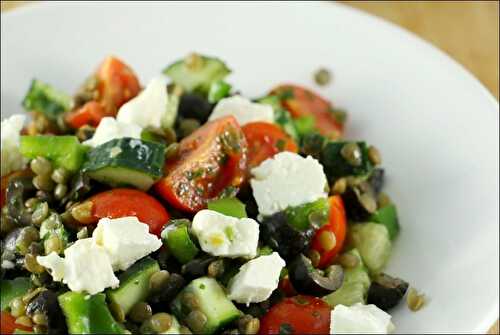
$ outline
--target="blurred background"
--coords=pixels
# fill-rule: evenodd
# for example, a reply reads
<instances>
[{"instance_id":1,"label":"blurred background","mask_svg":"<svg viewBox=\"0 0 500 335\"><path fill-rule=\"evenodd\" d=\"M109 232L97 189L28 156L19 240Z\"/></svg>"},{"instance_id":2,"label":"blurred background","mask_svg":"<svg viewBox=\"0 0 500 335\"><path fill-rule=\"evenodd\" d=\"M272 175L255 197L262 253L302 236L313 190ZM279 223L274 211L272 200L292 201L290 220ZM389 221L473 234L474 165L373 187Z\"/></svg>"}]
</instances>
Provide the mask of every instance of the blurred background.
<instances>
[{"instance_id":1,"label":"blurred background","mask_svg":"<svg viewBox=\"0 0 500 335\"><path fill-rule=\"evenodd\" d=\"M441 49L464 66L480 80L498 100L499 94L499 1L493 1L357 1L340 1L344 4L381 17L413 32ZM13 10L19 6L28 5L33 1L1 1L1 12ZM490 330L489 334L499 334L498 321Z\"/></svg>"}]
</instances>

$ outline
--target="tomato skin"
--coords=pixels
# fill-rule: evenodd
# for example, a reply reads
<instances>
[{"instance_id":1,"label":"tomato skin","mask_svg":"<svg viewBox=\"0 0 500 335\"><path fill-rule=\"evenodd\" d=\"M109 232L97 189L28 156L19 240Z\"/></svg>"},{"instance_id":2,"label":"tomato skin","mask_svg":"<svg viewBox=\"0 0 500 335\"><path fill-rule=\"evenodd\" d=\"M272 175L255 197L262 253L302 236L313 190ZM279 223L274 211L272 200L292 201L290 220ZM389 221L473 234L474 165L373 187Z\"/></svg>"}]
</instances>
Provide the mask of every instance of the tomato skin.
<instances>
[{"instance_id":1,"label":"tomato skin","mask_svg":"<svg viewBox=\"0 0 500 335\"><path fill-rule=\"evenodd\" d=\"M103 192L95 195L87 200L93 203L92 210L93 221L96 222L102 218L117 218L129 216L135 216L142 222L149 225L150 233L159 236L163 227L168 221L170 217L168 213L161 203L153 197L139 190L122 188L118 188Z\"/></svg>"},{"instance_id":2,"label":"tomato skin","mask_svg":"<svg viewBox=\"0 0 500 335\"><path fill-rule=\"evenodd\" d=\"M320 298L301 295L290 298L286 298L272 307L265 316L261 318L260 323L259 335L276 334L280 334L280 327L286 327L294 334L329 334L330 328L330 308L328 304Z\"/></svg>"},{"instance_id":3,"label":"tomato skin","mask_svg":"<svg viewBox=\"0 0 500 335\"><path fill-rule=\"evenodd\" d=\"M327 100L310 90L300 86L291 84L284 84L274 88L271 92L271 94L281 96L281 103L284 108L288 110L293 118L298 118L311 115L315 118L315 128L323 135L332 138L337 138L341 136L343 132L343 124L338 121L331 112L332 106Z\"/></svg>"},{"instance_id":4,"label":"tomato skin","mask_svg":"<svg viewBox=\"0 0 500 335\"><path fill-rule=\"evenodd\" d=\"M16 329L18 329L28 331L32 331L32 327L27 327L16 323L15 320L17 319L10 314L4 311L0 311L0 334L4 335L5 334L13 334Z\"/></svg>"},{"instance_id":5,"label":"tomato skin","mask_svg":"<svg viewBox=\"0 0 500 335\"><path fill-rule=\"evenodd\" d=\"M137 95L140 90L140 85L138 80L132 69L116 57L108 56L99 67L95 75L97 82L97 90L98 96L97 100L88 102L79 108L71 112L66 115L66 122L73 128L77 129L84 125L90 125L96 128L104 116L116 116L119 108L125 103Z\"/></svg>"},{"instance_id":6,"label":"tomato skin","mask_svg":"<svg viewBox=\"0 0 500 335\"><path fill-rule=\"evenodd\" d=\"M84 125L90 125L94 127L98 126L102 118L106 116L104 109L99 102L93 101L89 101L82 106L78 109L66 115L66 121L71 127L76 129L81 127Z\"/></svg>"},{"instance_id":7,"label":"tomato skin","mask_svg":"<svg viewBox=\"0 0 500 335\"><path fill-rule=\"evenodd\" d=\"M282 151L288 151L297 153L298 149L297 145L292 138L285 133L280 127L274 124L265 122L252 122L243 126L242 129L248 144L248 170L259 165L260 163L269 158Z\"/></svg>"},{"instance_id":8,"label":"tomato skin","mask_svg":"<svg viewBox=\"0 0 500 335\"><path fill-rule=\"evenodd\" d=\"M297 292L293 286L290 280L288 275L284 276L279 282L278 288L285 294L285 296L289 297L297 295Z\"/></svg>"},{"instance_id":9,"label":"tomato skin","mask_svg":"<svg viewBox=\"0 0 500 335\"><path fill-rule=\"evenodd\" d=\"M315 234L310 245L312 249L318 251L321 256L318 268L324 268L331 264L335 258L342 250L345 241L347 226L347 221L344 207L342 199L340 196L333 196L329 198L330 207L329 222L320 228ZM333 232L336 238L336 244L334 248L328 251L326 251L322 248L319 237L323 231L329 231Z\"/></svg>"},{"instance_id":10,"label":"tomato skin","mask_svg":"<svg viewBox=\"0 0 500 335\"><path fill-rule=\"evenodd\" d=\"M218 197L227 187L237 188L243 183L247 165L247 143L243 133L236 120L233 116L227 116L207 123L180 142L178 155L168 160L165 166L166 177L157 182L154 187L157 193L176 208L188 212L195 212L206 207L208 200Z\"/></svg>"}]
</instances>

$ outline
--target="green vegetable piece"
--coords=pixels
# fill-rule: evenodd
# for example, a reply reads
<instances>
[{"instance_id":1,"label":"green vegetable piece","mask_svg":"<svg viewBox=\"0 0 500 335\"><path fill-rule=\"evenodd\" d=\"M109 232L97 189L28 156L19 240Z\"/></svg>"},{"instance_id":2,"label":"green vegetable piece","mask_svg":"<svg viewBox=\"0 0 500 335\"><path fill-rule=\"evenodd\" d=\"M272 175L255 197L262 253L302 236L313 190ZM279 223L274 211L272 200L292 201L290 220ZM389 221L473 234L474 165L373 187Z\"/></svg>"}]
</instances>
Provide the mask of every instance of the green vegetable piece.
<instances>
[{"instance_id":1,"label":"green vegetable piece","mask_svg":"<svg viewBox=\"0 0 500 335\"><path fill-rule=\"evenodd\" d=\"M337 290L329 294L323 298L332 308L340 304L347 306L351 306L357 303L365 304L368 290L370 286L371 282L368 272L357 249L352 249L346 253L356 256L359 261L357 266L353 268L344 268L344 278L342 286Z\"/></svg>"},{"instance_id":2,"label":"green vegetable piece","mask_svg":"<svg viewBox=\"0 0 500 335\"><path fill-rule=\"evenodd\" d=\"M307 115L294 119L293 121L298 134L300 138L308 134L312 133L316 131L315 124L315 120L313 116L311 115Z\"/></svg>"},{"instance_id":3,"label":"green vegetable piece","mask_svg":"<svg viewBox=\"0 0 500 335\"><path fill-rule=\"evenodd\" d=\"M51 86L38 80L33 79L30 87L22 103L23 107L28 111L36 111L41 113L49 119L55 121L59 115L71 109L73 103L72 98L64 93L57 90Z\"/></svg>"},{"instance_id":4,"label":"green vegetable piece","mask_svg":"<svg viewBox=\"0 0 500 335\"><path fill-rule=\"evenodd\" d=\"M165 151L165 145L159 143L143 141L131 138L121 138L109 141L97 147L90 151L88 160L83 167L84 172L88 173L90 177L113 187L124 186L130 185L142 190L146 190L150 188L156 180L162 177Z\"/></svg>"},{"instance_id":5,"label":"green vegetable piece","mask_svg":"<svg viewBox=\"0 0 500 335\"><path fill-rule=\"evenodd\" d=\"M126 334L127 332L125 328L114 320L108 307L105 300L106 296L101 293L94 295L89 295L84 293L72 292L70 291L59 296L58 301L65 316L69 334Z\"/></svg>"},{"instance_id":6,"label":"green vegetable piece","mask_svg":"<svg viewBox=\"0 0 500 335\"><path fill-rule=\"evenodd\" d=\"M160 143L161 144L165 144L166 142L165 138L159 134L158 134L155 132L150 130L144 129L141 133L141 140L144 141Z\"/></svg>"},{"instance_id":7,"label":"green vegetable piece","mask_svg":"<svg viewBox=\"0 0 500 335\"><path fill-rule=\"evenodd\" d=\"M115 289L107 289L106 294L109 302L120 306L124 314L127 315L134 305L139 302L145 301L150 296L150 279L152 275L160 270L158 262L149 257L146 257L137 262L118 276L120 283L119 287Z\"/></svg>"},{"instance_id":8,"label":"green vegetable piece","mask_svg":"<svg viewBox=\"0 0 500 335\"><path fill-rule=\"evenodd\" d=\"M360 223L351 225L349 231L349 240L352 241L353 246L358 250L363 260L371 275L375 275L381 272L389 259L391 252L391 243L388 230L384 225L371 222L366 223Z\"/></svg>"},{"instance_id":9,"label":"green vegetable piece","mask_svg":"<svg viewBox=\"0 0 500 335\"><path fill-rule=\"evenodd\" d=\"M213 334L240 317L240 312L235 306L227 297L223 289L215 279L207 277L202 277L194 280L179 293L170 305L171 310L178 319L189 326L193 333ZM191 312L201 313L206 317L206 321L202 323L196 322L189 316ZM185 299L186 293L193 296L197 302L195 310L192 306L185 303Z\"/></svg>"},{"instance_id":10,"label":"green vegetable piece","mask_svg":"<svg viewBox=\"0 0 500 335\"><path fill-rule=\"evenodd\" d=\"M274 113L274 121L291 137L297 142L299 142L299 135L297 131L293 120L289 112L281 106L280 100L278 96L269 95L271 96L266 96L257 100L257 102L270 105L273 109Z\"/></svg>"},{"instance_id":11,"label":"green vegetable piece","mask_svg":"<svg viewBox=\"0 0 500 335\"><path fill-rule=\"evenodd\" d=\"M30 278L24 277L18 277L11 280L1 280L0 285L0 310L5 311L8 307L10 302L14 299L23 295L28 292L32 285Z\"/></svg>"},{"instance_id":12,"label":"green vegetable piece","mask_svg":"<svg viewBox=\"0 0 500 335\"><path fill-rule=\"evenodd\" d=\"M208 101L211 103L216 103L222 99L226 97L227 97L230 92L231 88L231 85L226 82L222 80L220 80L213 82L210 86L210 87L208 95Z\"/></svg>"},{"instance_id":13,"label":"green vegetable piece","mask_svg":"<svg viewBox=\"0 0 500 335\"><path fill-rule=\"evenodd\" d=\"M169 128L174 126L175 121L177 117L180 100L179 96L175 94L169 94L168 97L168 102L166 107L166 111L163 116L161 120L161 124L162 128Z\"/></svg>"},{"instance_id":14,"label":"green vegetable piece","mask_svg":"<svg viewBox=\"0 0 500 335\"><path fill-rule=\"evenodd\" d=\"M370 221L384 225L387 229L391 240L394 240L397 235L398 235L400 228L397 211L395 204L390 204L386 206L381 208L380 208L373 214L369 220Z\"/></svg>"},{"instance_id":15,"label":"green vegetable piece","mask_svg":"<svg viewBox=\"0 0 500 335\"><path fill-rule=\"evenodd\" d=\"M188 220L173 220L162 233L162 237L169 250L172 254L180 263L184 264L190 261L198 254L199 250L195 243L192 240L189 234L188 225L184 222Z\"/></svg>"},{"instance_id":16,"label":"green vegetable piece","mask_svg":"<svg viewBox=\"0 0 500 335\"><path fill-rule=\"evenodd\" d=\"M87 147L81 144L75 136L34 135L36 136L21 136L20 145L20 150L23 156L32 159L41 156L50 160L58 167L62 167L71 172L75 172L79 170L83 163L86 157Z\"/></svg>"},{"instance_id":17,"label":"green vegetable piece","mask_svg":"<svg viewBox=\"0 0 500 335\"><path fill-rule=\"evenodd\" d=\"M209 201L207 205L208 209L215 211L228 216L232 216L238 218L247 218L246 208L245 210L245 204L236 198L231 197L229 198L223 198L212 201Z\"/></svg>"},{"instance_id":18,"label":"green vegetable piece","mask_svg":"<svg viewBox=\"0 0 500 335\"><path fill-rule=\"evenodd\" d=\"M14 334L34 334L33 332L19 329L15 329L13 333Z\"/></svg>"},{"instance_id":19,"label":"green vegetable piece","mask_svg":"<svg viewBox=\"0 0 500 335\"><path fill-rule=\"evenodd\" d=\"M275 251L272 248L266 245L265 246L259 247L257 251L258 256L264 256L272 254Z\"/></svg>"},{"instance_id":20,"label":"green vegetable piece","mask_svg":"<svg viewBox=\"0 0 500 335\"><path fill-rule=\"evenodd\" d=\"M206 95L209 91L212 83L223 79L231 72L224 62L217 58L210 57L196 54L192 54L183 59L179 60L168 66L163 72L163 73L171 78L173 82L181 87L188 92L199 92Z\"/></svg>"},{"instance_id":21,"label":"green vegetable piece","mask_svg":"<svg viewBox=\"0 0 500 335\"><path fill-rule=\"evenodd\" d=\"M368 145L364 142L355 142L359 147L361 151L361 164L358 166L353 166L342 156L341 151L344 145L351 142L341 141L328 141L325 145L321 153L320 161L324 168L325 174L331 183L340 177L351 176L367 176L373 171L373 166L368 157Z\"/></svg>"},{"instance_id":22,"label":"green vegetable piece","mask_svg":"<svg viewBox=\"0 0 500 335\"><path fill-rule=\"evenodd\" d=\"M285 209L285 213L287 217L288 222L294 227L302 231L307 229L313 224L320 226L327 222L328 218L330 205L327 198L322 198L313 202L294 207L289 207Z\"/></svg>"}]
</instances>

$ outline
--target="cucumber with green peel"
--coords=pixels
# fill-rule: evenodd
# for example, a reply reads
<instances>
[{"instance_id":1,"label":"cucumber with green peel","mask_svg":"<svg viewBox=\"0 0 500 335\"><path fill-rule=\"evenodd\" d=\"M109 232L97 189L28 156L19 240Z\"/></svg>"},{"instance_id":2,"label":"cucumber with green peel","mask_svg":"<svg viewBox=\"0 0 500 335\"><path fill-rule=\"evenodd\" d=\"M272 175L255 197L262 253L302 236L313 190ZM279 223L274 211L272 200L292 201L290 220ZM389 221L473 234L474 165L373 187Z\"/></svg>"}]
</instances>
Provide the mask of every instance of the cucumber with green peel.
<instances>
[{"instance_id":1,"label":"cucumber with green peel","mask_svg":"<svg viewBox=\"0 0 500 335\"><path fill-rule=\"evenodd\" d=\"M0 310L3 311L7 310L11 301L16 298L22 296L28 292L32 287L32 283L29 277L18 277L11 280L2 279L0 282Z\"/></svg>"},{"instance_id":2,"label":"cucumber with green peel","mask_svg":"<svg viewBox=\"0 0 500 335\"><path fill-rule=\"evenodd\" d=\"M285 209L285 213L287 217L288 223L299 230L303 231L309 228L314 224L315 225L320 226L324 224L328 221L329 211L330 206L327 198L320 198L318 200L298 206L294 207L289 207Z\"/></svg>"},{"instance_id":3,"label":"cucumber with green peel","mask_svg":"<svg viewBox=\"0 0 500 335\"><path fill-rule=\"evenodd\" d=\"M63 113L70 110L72 108L73 102L71 96L57 90L50 85L42 82L36 79L33 79L29 89L22 103L23 107L28 111L35 111L41 113L50 120L55 121Z\"/></svg>"},{"instance_id":4,"label":"cucumber with green peel","mask_svg":"<svg viewBox=\"0 0 500 335\"><path fill-rule=\"evenodd\" d=\"M115 289L110 289L106 291L107 298L111 305L119 306L126 316L136 303L144 301L150 296L150 279L152 275L160 270L158 262L149 257L146 257L137 262L124 272L118 276L120 283L119 287Z\"/></svg>"},{"instance_id":5,"label":"cucumber with green peel","mask_svg":"<svg viewBox=\"0 0 500 335\"><path fill-rule=\"evenodd\" d=\"M223 198L211 201L209 201L207 205L208 209L218 212L225 215L234 217L239 218L247 218L246 208L245 210L245 204L238 199L233 197L229 197L227 198Z\"/></svg>"},{"instance_id":6,"label":"cucumber with green peel","mask_svg":"<svg viewBox=\"0 0 500 335\"><path fill-rule=\"evenodd\" d=\"M190 236L188 228L189 222L188 220L181 219L179 220L172 220L162 232L161 235L165 245L167 245L168 249L172 254L181 264L185 264L194 258L198 253L199 249L193 241Z\"/></svg>"},{"instance_id":7,"label":"cucumber with green peel","mask_svg":"<svg viewBox=\"0 0 500 335\"><path fill-rule=\"evenodd\" d=\"M105 301L106 296L101 293L93 295L70 291L63 294L58 297L59 304L66 319L69 334L125 334L129 333L122 325L115 321Z\"/></svg>"},{"instance_id":8,"label":"cucumber with green peel","mask_svg":"<svg viewBox=\"0 0 500 335\"><path fill-rule=\"evenodd\" d=\"M357 223L350 226L348 232L350 241L352 241L353 246L358 250L363 260L371 275L376 275L382 271L389 259L392 247L389 232L385 225L371 222L366 223Z\"/></svg>"},{"instance_id":9,"label":"cucumber with green peel","mask_svg":"<svg viewBox=\"0 0 500 335\"><path fill-rule=\"evenodd\" d=\"M391 240L394 240L397 235L398 235L400 228L396 206L394 204L390 204L381 208L380 208L371 216L369 220L373 222L382 224L387 228Z\"/></svg>"},{"instance_id":10,"label":"cucumber with green peel","mask_svg":"<svg viewBox=\"0 0 500 335\"><path fill-rule=\"evenodd\" d=\"M109 141L93 149L88 156L88 160L83 167L83 171L92 178L98 181L113 187L126 186L132 186L142 190L146 190L150 188L154 182L162 177L165 157L165 145L160 143L144 141L132 138L121 138Z\"/></svg>"},{"instance_id":11,"label":"cucumber with green peel","mask_svg":"<svg viewBox=\"0 0 500 335\"><path fill-rule=\"evenodd\" d=\"M227 297L223 288L219 285L215 279L207 277L202 277L194 280L180 292L170 305L172 311L179 320L184 323L195 333L213 334L240 317L240 312L235 306ZM188 317L192 311L202 312L206 319L206 323L191 322L193 318ZM192 304L186 303L188 296L197 300L197 308L193 311Z\"/></svg>"},{"instance_id":12,"label":"cucumber with green peel","mask_svg":"<svg viewBox=\"0 0 500 335\"><path fill-rule=\"evenodd\" d=\"M76 136L35 135L33 136L21 136L20 143L20 151L22 155L28 158L33 159L41 156L53 162L56 167L62 167L71 172L75 172L79 170L86 158L88 147L81 144Z\"/></svg>"},{"instance_id":13,"label":"cucumber with green peel","mask_svg":"<svg viewBox=\"0 0 500 335\"><path fill-rule=\"evenodd\" d=\"M181 87L188 92L196 91L207 95L213 82L216 82L225 78L231 71L222 60L214 57L210 57L196 54L191 54L185 58L177 61L167 67L163 72L166 75L171 78L173 82Z\"/></svg>"},{"instance_id":14,"label":"cucumber with green peel","mask_svg":"<svg viewBox=\"0 0 500 335\"><path fill-rule=\"evenodd\" d=\"M359 250L353 249L345 253L358 258L358 264L353 268L344 268L344 279L341 287L337 290L322 298L333 308L337 305L341 304L346 306L350 306L359 303L365 304L366 302L367 295L371 282L367 269L364 264L358 251Z\"/></svg>"}]
</instances>

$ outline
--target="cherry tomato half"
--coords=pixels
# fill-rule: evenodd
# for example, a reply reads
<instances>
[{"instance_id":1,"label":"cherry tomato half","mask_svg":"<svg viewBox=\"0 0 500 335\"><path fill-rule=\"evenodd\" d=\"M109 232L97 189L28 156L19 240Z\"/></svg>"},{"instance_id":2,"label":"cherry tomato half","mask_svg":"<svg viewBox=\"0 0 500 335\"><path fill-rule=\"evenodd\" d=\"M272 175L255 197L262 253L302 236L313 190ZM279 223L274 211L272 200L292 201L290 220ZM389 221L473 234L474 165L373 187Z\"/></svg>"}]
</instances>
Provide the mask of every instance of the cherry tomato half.
<instances>
[{"instance_id":1,"label":"cherry tomato half","mask_svg":"<svg viewBox=\"0 0 500 335\"><path fill-rule=\"evenodd\" d=\"M81 127L84 125L89 125L94 127L98 126L102 118L106 116L105 111L100 102L94 101L89 101L82 106L76 110L66 115L66 121L71 127L76 129Z\"/></svg>"},{"instance_id":2,"label":"cherry tomato half","mask_svg":"<svg viewBox=\"0 0 500 335\"><path fill-rule=\"evenodd\" d=\"M32 331L32 327L27 327L16 323L15 320L17 319L10 314L4 311L0 311L0 334L4 335L5 334L13 334L16 329L24 330L25 331Z\"/></svg>"},{"instance_id":3,"label":"cherry tomato half","mask_svg":"<svg viewBox=\"0 0 500 335\"><path fill-rule=\"evenodd\" d=\"M271 94L280 96L282 106L288 110L293 118L298 118L310 115L314 117L316 129L323 135L333 138L337 138L343 133L343 124L337 120L332 112L332 106L328 101L312 91L300 86L285 84L272 89Z\"/></svg>"},{"instance_id":4,"label":"cherry tomato half","mask_svg":"<svg viewBox=\"0 0 500 335\"><path fill-rule=\"evenodd\" d=\"M346 235L347 223L345 211L342 199L340 196L333 196L329 198L330 207L329 222L320 228L315 234L310 245L312 249L318 251L321 256L318 266L320 268L324 268L331 264L335 258L341 251L343 247ZM330 250L325 250L321 243L320 235L325 231L333 233L335 235L336 241L335 247Z\"/></svg>"},{"instance_id":5,"label":"cherry tomato half","mask_svg":"<svg viewBox=\"0 0 500 335\"><path fill-rule=\"evenodd\" d=\"M168 221L170 217L168 213L161 203L153 197L141 191L133 189L118 188L103 192L95 195L88 199L85 203L92 202L91 211L91 216L88 223L95 223L102 218L117 218L129 216L136 216L140 222L147 224L151 233L159 236L163 227Z\"/></svg>"},{"instance_id":6,"label":"cherry tomato half","mask_svg":"<svg viewBox=\"0 0 500 335\"><path fill-rule=\"evenodd\" d=\"M272 307L268 312L260 321L261 322L259 334L263 335L272 334L329 334L330 326L330 313L331 309L327 303L321 299L316 297L299 295L291 298L286 298Z\"/></svg>"},{"instance_id":7,"label":"cherry tomato half","mask_svg":"<svg viewBox=\"0 0 500 335\"><path fill-rule=\"evenodd\" d=\"M190 135L182 140L179 145L179 154L168 161L165 167L166 177L155 184L155 190L174 207L189 212L195 212L206 207L207 201L217 197L223 192L234 195L244 180L247 164L247 142L241 129L233 116L227 116L207 123Z\"/></svg>"},{"instance_id":8,"label":"cherry tomato half","mask_svg":"<svg viewBox=\"0 0 500 335\"><path fill-rule=\"evenodd\" d=\"M262 162L267 159L282 151L298 152L298 148L293 139L289 136L277 125L265 122L252 122L243 126L242 129L248 144L248 169L258 166Z\"/></svg>"}]
</instances>

